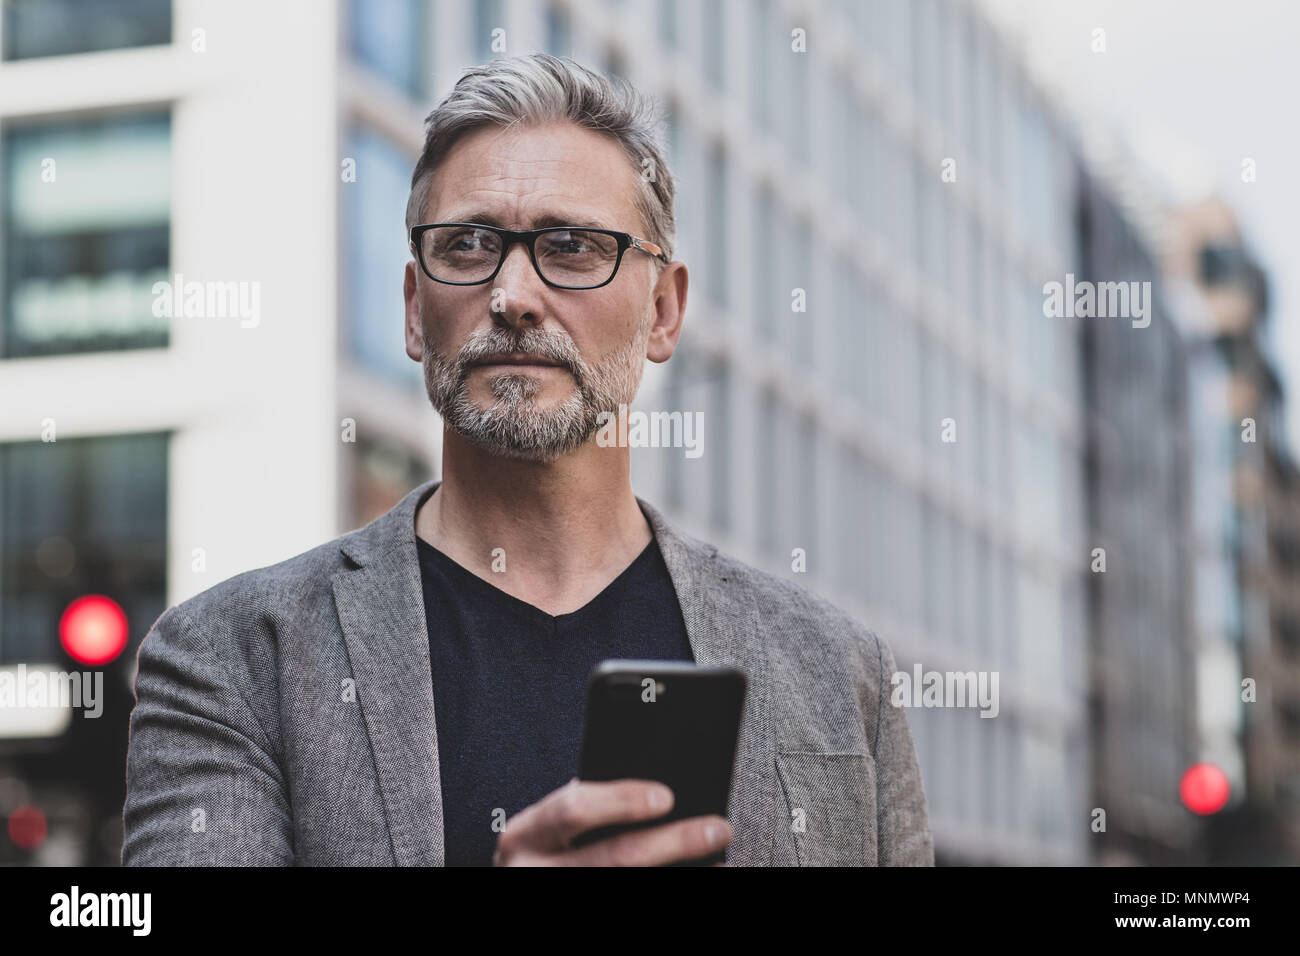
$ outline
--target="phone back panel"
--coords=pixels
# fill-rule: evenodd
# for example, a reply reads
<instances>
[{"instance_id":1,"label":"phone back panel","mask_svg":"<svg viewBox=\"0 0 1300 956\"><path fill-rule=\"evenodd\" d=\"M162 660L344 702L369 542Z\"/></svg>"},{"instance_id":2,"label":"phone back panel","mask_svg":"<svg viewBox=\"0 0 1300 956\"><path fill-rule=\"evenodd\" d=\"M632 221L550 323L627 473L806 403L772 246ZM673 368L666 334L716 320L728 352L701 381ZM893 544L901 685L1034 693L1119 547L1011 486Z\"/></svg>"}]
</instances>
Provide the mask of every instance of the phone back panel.
<instances>
[{"instance_id":1,"label":"phone back panel","mask_svg":"<svg viewBox=\"0 0 1300 956\"><path fill-rule=\"evenodd\" d=\"M594 668L589 683L579 775L582 780L651 779L665 783L674 791L675 803L669 814L641 825L657 825L674 820L709 814L726 815L737 741L747 679L740 670L728 667L706 667L683 662L610 660ZM589 831L575 845L584 844L634 827L624 825Z\"/></svg>"}]
</instances>

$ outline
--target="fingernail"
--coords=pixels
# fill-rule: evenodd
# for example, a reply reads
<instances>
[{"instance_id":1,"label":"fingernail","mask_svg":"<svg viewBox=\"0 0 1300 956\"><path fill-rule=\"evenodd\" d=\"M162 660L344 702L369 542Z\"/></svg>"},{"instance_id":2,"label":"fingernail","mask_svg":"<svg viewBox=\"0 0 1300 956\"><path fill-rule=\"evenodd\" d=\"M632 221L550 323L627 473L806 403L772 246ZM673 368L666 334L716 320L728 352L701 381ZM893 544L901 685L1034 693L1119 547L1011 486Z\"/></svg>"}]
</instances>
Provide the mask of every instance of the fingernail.
<instances>
[{"instance_id":1,"label":"fingernail","mask_svg":"<svg viewBox=\"0 0 1300 956\"><path fill-rule=\"evenodd\" d=\"M648 801L652 810L663 810L667 808L669 804L669 798L668 791L661 787L655 787L650 790L648 797Z\"/></svg>"},{"instance_id":2,"label":"fingernail","mask_svg":"<svg viewBox=\"0 0 1300 956\"><path fill-rule=\"evenodd\" d=\"M722 827L717 824L707 824L705 831L705 839L709 846L716 846L722 841L723 835Z\"/></svg>"}]
</instances>

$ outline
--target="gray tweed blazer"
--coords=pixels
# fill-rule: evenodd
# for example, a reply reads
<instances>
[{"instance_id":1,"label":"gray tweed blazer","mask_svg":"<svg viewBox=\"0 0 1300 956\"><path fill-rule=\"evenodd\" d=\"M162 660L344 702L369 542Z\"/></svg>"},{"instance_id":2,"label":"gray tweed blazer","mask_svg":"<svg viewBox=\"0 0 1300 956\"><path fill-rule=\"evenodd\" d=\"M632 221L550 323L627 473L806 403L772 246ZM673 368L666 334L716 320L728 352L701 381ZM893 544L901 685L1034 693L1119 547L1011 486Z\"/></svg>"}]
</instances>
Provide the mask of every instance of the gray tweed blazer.
<instances>
[{"instance_id":1,"label":"gray tweed blazer","mask_svg":"<svg viewBox=\"0 0 1300 956\"><path fill-rule=\"evenodd\" d=\"M429 650L414 527L416 508L438 485L425 483L369 525L279 564L238 575L162 613L140 646L127 761L123 865L443 865L444 837ZM727 816L735 833L727 858L731 865L933 865L933 847L921 777L904 711L888 703L894 659L887 643L845 612L790 581L756 570L669 526L657 510L638 497L670 573L698 663L738 665L750 678Z\"/></svg>"}]
</instances>

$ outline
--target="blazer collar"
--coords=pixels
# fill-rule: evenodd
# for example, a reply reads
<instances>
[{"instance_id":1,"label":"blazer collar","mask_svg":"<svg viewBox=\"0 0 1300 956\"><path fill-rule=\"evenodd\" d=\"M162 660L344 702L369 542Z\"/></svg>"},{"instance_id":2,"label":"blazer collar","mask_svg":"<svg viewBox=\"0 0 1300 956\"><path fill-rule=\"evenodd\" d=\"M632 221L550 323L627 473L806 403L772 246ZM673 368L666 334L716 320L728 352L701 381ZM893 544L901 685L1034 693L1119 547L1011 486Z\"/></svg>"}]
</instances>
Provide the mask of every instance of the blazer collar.
<instances>
[{"instance_id":1,"label":"blazer collar","mask_svg":"<svg viewBox=\"0 0 1300 956\"><path fill-rule=\"evenodd\" d=\"M416 487L390 511L340 540L340 550L357 566L332 576L333 593L374 758L395 856L399 865L443 866L445 858L442 801L427 627L415 534L415 512L441 482L433 480ZM775 802L769 666L763 648L756 604L746 585L721 565L716 547L673 530L656 508L636 498L652 529L675 588L695 660L702 665L735 665L747 673L748 686L733 777L728 816L735 834L727 858L732 865L766 865L772 860Z\"/></svg>"}]
</instances>

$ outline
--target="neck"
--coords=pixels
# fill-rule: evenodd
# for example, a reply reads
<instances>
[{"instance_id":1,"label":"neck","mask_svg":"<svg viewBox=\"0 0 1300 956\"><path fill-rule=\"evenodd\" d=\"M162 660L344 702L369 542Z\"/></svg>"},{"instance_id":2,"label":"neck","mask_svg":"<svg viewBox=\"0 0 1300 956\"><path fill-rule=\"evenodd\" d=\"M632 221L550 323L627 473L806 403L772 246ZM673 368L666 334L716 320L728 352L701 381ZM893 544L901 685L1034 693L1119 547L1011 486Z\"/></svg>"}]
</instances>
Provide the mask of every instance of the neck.
<instances>
[{"instance_id":1,"label":"neck","mask_svg":"<svg viewBox=\"0 0 1300 956\"><path fill-rule=\"evenodd\" d=\"M575 609L597 594L638 556L652 538L652 531L632 492L628 448L597 446L594 438L575 452L550 463L495 457L446 428L444 432L442 483L416 514L416 534L458 563L502 588L542 607ZM505 574L500 573L500 556L505 558Z\"/></svg>"}]
</instances>

